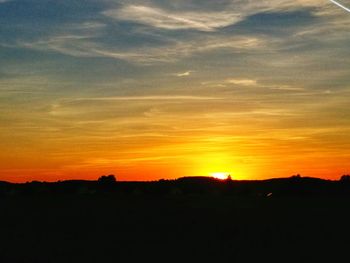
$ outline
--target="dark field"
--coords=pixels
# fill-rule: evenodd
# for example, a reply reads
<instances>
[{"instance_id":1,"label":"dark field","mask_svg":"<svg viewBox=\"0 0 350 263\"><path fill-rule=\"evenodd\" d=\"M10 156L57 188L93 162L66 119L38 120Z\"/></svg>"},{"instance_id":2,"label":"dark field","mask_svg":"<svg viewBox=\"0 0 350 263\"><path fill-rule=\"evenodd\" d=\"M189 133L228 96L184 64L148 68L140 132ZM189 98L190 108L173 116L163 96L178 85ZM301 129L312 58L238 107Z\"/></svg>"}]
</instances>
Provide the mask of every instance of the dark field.
<instances>
[{"instance_id":1,"label":"dark field","mask_svg":"<svg viewBox=\"0 0 350 263\"><path fill-rule=\"evenodd\" d=\"M296 183L289 180L281 182L229 182L184 183L168 182L146 183L121 183L100 186L95 182L63 183L59 185L44 186L40 183L2 188L2 194L0 198L1 218L1 232L0 262L120 262L259 262L277 261L282 262L349 262L350 228L350 197L347 190L350 186L334 182L313 183L300 187L300 182ZM278 192L269 196L265 195L271 188Z\"/></svg>"}]
</instances>

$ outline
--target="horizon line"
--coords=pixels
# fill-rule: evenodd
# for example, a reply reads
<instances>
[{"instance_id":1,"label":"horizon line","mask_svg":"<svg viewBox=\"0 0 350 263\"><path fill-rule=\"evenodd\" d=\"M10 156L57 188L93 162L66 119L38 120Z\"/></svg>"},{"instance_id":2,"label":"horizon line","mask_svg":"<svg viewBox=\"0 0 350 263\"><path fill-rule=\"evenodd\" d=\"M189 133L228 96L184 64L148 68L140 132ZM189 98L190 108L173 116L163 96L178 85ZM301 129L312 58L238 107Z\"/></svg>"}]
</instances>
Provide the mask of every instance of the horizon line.
<instances>
[{"instance_id":1,"label":"horizon line","mask_svg":"<svg viewBox=\"0 0 350 263\"><path fill-rule=\"evenodd\" d=\"M297 175L293 175L285 177L274 177L262 179L238 179L230 178L232 179L227 178L223 179L216 178L212 176L200 176L202 175L194 176L184 176L175 178L165 179L167 178L162 178L154 180L133 180L129 181L125 180L118 180L116 176L116 183L148 183L164 181L175 181L181 179L189 178L193 178L212 179L219 182L226 182L227 180L239 182L250 182L263 181L283 179L299 178L300 179L317 179L325 181L340 181L343 176L350 176L346 174L340 176L339 179L329 179L317 177L309 176L303 176L299 174L295 174ZM50 181L34 180L22 182L16 182L10 181L0 180L0 183L20 184L37 183L58 183L74 181L94 182L98 182L99 178L105 175L102 175L95 179L67 179L61 180L59 179L55 181ZM112 175L114 174L109 174Z\"/></svg>"}]
</instances>

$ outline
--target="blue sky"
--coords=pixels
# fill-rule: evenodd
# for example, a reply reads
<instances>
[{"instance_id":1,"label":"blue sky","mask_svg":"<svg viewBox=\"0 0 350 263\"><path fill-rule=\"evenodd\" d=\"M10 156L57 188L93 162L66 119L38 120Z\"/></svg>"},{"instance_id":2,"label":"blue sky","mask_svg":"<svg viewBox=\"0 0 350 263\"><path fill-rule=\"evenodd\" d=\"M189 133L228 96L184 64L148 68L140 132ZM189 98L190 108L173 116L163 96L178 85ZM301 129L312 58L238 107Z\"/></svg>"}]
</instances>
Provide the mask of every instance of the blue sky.
<instances>
[{"instance_id":1,"label":"blue sky","mask_svg":"<svg viewBox=\"0 0 350 263\"><path fill-rule=\"evenodd\" d=\"M209 168L188 168L199 166L190 156L202 154L204 159L224 153L227 162L222 169L240 170L239 176L261 173L260 178L283 175L293 172L292 164L302 161L303 165L294 169L309 175L329 177L337 166L335 173L346 172L347 167L339 162L325 162L329 159L347 160L350 137L346 135L350 128L349 96L350 14L327 0L265 0L173 1L59 0L1 0L0 8L0 135L3 152L0 156L3 176L17 181L18 174L36 174L50 178L71 177L79 172L98 167L94 172L115 171L125 179L136 178L137 167L144 166L149 175L161 167L160 171L168 171L170 177L206 173ZM162 167L170 167L178 162L177 172L171 172ZM37 156L36 162L27 156ZM350 5L350 1L343 1L343 5ZM305 158L311 161L304 164Z\"/></svg>"}]
</instances>

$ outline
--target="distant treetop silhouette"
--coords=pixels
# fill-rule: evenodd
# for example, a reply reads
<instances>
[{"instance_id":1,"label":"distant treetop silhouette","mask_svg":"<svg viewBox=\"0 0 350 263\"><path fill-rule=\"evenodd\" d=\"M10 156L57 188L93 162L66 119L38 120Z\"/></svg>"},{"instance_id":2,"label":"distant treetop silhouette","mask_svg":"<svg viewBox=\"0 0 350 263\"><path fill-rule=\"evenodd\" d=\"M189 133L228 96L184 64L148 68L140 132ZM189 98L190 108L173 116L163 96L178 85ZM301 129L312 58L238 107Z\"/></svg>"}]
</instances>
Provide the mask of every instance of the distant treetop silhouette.
<instances>
[{"instance_id":1,"label":"distant treetop silhouette","mask_svg":"<svg viewBox=\"0 0 350 263\"><path fill-rule=\"evenodd\" d=\"M341 175L340 181L345 182L350 182L350 175L343 175L342 177Z\"/></svg>"},{"instance_id":2,"label":"distant treetop silhouette","mask_svg":"<svg viewBox=\"0 0 350 263\"><path fill-rule=\"evenodd\" d=\"M100 183L107 184L114 184L116 181L116 179L114 175L112 174L108 175L104 175L98 178L98 182Z\"/></svg>"}]
</instances>

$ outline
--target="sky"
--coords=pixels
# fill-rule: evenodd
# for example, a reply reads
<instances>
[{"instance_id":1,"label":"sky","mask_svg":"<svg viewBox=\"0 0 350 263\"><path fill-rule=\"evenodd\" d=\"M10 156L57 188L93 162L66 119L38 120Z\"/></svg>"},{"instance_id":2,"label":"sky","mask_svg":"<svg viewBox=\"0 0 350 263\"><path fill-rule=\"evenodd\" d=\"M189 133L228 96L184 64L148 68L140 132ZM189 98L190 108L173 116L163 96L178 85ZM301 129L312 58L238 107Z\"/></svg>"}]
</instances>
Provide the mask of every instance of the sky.
<instances>
[{"instance_id":1,"label":"sky","mask_svg":"<svg viewBox=\"0 0 350 263\"><path fill-rule=\"evenodd\" d=\"M230 173L233 179L261 179L290 176L296 174L337 180L341 175L350 173L350 47L350 13L327 0L126 0L0 0L0 180L23 182L35 180L50 181L73 179L95 179L104 174L115 174L118 180L157 180L200 175L209 176L215 173ZM343 0L338 2L349 7L350 0Z\"/></svg>"}]
</instances>

